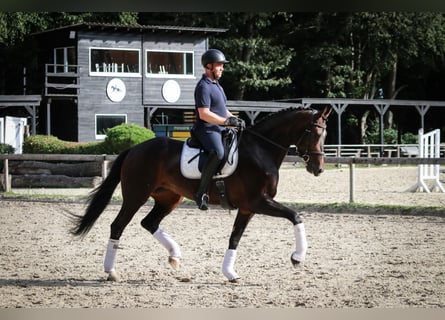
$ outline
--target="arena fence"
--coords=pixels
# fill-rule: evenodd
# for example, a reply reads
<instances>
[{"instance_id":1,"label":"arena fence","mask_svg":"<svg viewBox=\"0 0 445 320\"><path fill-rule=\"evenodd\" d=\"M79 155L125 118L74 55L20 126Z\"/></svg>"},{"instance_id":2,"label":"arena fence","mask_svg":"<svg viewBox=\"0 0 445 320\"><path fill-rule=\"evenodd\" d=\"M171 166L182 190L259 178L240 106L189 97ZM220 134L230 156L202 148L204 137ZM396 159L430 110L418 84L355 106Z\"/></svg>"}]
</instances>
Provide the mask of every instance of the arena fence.
<instances>
[{"instance_id":1,"label":"arena fence","mask_svg":"<svg viewBox=\"0 0 445 320\"><path fill-rule=\"evenodd\" d=\"M350 193L349 201L354 203L355 179L355 164L366 165L431 165L435 165L439 166L445 164L445 158L383 158L349 157L325 157L325 163L340 165L347 165L349 168L349 195ZM300 157L294 156L287 156L285 159L286 162L291 162L298 163L303 161Z\"/></svg>"},{"instance_id":2,"label":"arena fence","mask_svg":"<svg viewBox=\"0 0 445 320\"><path fill-rule=\"evenodd\" d=\"M445 165L445 158L427 158L393 157L391 158L377 157L370 158L366 157L325 157L325 163L332 164L349 166L349 184L350 202L354 202L355 176L355 165L359 164L362 165ZM4 155L0 155L0 160L4 161L2 180L5 192L11 192L11 185L9 177L9 160L24 161L84 161L82 162L95 161L100 162L102 167L102 177L106 177L109 164L116 159L117 155L80 155L58 154L8 154ZM286 156L284 162L304 163L303 159L297 156Z\"/></svg>"}]
</instances>

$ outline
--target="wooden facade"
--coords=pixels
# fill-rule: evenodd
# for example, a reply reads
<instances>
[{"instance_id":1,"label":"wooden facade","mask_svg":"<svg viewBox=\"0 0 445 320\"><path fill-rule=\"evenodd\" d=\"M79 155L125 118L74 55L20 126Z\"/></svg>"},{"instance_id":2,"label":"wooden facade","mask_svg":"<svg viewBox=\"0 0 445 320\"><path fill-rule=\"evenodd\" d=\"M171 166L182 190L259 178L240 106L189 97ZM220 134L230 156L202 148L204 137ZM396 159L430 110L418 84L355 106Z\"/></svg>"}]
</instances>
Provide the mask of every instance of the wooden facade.
<instances>
[{"instance_id":1,"label":"wooden facade","mask_svg":"<svg viewBox=\"0 0 445 320\"><path fill-rule=\"evenodd\" d=\"M183 109L184 106L193 107L193 93L195 85L202 73L201 56L208 48L208 36L226 31L222 29L157 26L128 26L84 23L42 32L34 35L39 54L38 60L44 79L43 98L39 121L45 124L46 133L71 141L95 141L103 138L101 130L114 123L124 122L150 126L151 115L159 108Z\"/></svg>"}]
</instances>

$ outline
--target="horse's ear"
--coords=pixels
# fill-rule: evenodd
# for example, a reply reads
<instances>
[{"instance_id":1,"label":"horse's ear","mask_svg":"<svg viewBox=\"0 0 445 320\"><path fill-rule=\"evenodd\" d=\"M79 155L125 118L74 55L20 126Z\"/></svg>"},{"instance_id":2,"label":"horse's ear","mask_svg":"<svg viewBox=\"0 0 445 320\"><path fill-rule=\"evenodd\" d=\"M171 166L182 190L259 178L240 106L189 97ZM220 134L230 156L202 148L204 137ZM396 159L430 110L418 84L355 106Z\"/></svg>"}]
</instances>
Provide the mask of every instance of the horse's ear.
<instances>
[{"instance_id":1,"label":"horse's ear","mask_svg":"<svg viewBox=\"0 0 445 320\"><path fill-rule=\"evenodd\" d=\"M322 117L326 119L328 118L333 108L331 107L333 106L326 106L323 111L322 113Z\"/></svg>"}]
</instances>

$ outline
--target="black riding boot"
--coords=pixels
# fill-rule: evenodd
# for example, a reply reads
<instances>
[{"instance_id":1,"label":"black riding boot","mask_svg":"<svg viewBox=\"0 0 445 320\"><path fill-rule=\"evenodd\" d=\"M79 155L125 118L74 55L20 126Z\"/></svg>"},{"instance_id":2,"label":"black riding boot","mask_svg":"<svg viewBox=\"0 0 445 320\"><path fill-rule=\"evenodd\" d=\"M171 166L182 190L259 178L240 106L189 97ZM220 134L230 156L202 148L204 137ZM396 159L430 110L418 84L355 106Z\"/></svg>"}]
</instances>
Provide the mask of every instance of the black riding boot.
<instances>
[{"instance_id":1,"label":"black riding boot","mask_svg":"<svg viewBox=\"0 0 445 320\"><path fill-rule=\"evenodd\" d=\"M208 159L202 170L201 180L199 186L198 191L195 195L195 200L197 205L200 210L208 210L208 205L209 197L207 193L212 179L216 172L220 163L215 152L210 152Z\"/></svg>"}]
</instances>

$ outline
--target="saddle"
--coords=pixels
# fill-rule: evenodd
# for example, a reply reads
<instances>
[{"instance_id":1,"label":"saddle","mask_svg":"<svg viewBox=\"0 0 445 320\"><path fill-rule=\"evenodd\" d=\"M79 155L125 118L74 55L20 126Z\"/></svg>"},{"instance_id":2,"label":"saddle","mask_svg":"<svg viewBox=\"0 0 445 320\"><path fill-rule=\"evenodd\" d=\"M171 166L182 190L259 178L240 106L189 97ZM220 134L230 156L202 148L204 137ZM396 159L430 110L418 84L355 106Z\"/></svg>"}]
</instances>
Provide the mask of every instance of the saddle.
<instances>
[{"instance_id":1,"label":"saddle","mask_svg":"<svg viewBox=\"0 0 445 320\"><path fill-rule=\"evenodd\" d=\"M184 142L181 154L180 165L181 172L184 177L190 179L201 179L201 171L207 159L208 155L197 138L193 135ZM222 132L222 138L225 151L223 160L220 165L216 174L212 179L221 179L230 176L236 169L238 162L238 144L237 131L233 129L227 129Z\"/></svg>"}]
</instances>

